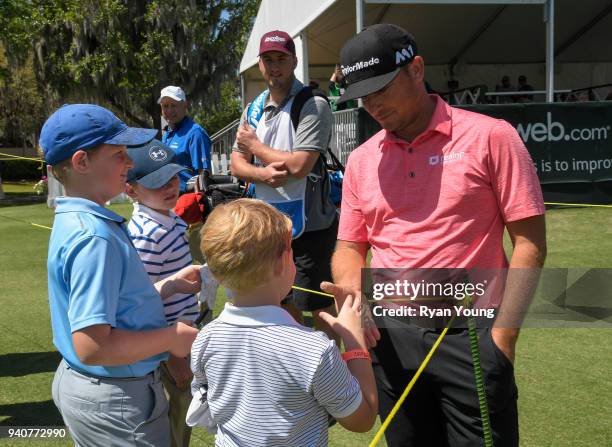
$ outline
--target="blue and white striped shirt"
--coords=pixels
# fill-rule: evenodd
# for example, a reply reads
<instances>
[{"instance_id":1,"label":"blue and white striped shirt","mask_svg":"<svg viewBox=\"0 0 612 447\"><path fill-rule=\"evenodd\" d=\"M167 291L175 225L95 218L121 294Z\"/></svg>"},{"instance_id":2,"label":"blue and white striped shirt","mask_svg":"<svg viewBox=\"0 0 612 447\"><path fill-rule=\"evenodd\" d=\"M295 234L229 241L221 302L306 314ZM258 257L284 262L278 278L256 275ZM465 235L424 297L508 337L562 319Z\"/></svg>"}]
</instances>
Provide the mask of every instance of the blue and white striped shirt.
<instances>
[{"instance_id":1,"label":"blue and white striped shirt","mask_svg":"<svg viewBox=\"0 0 612 447\"><path fill-rule=\"evenodd\" d=\"M154 283L167 277L193 263L186 235L187 224L171 211L169 217L139 203L135 203L132 217L128 225L128 229L132 240L150 278ZM196 296L192 294L175 294L163 301L166 320L170 324L179 319L194 321L199 314Z\"/></svg>"},{"instance_id":2,"label":"blue and white striped shirt","mask_svg":"<svg viewBox=\"0 0 612 447\"><path fill-rule=\"evenodd\" d=\"M191 366L194 373L192 392L207 386L207 401L212 419L217 428L216 446L281 447L328 446L328 413L337 418L347 417L356 411L362 400L360 386L341 357L338 348L325 334L300 325L284 310L277 306L237 307L227 303L224 310L217 319L207 325L198 335L192 347Z\"/></svg>"}]
</instances>

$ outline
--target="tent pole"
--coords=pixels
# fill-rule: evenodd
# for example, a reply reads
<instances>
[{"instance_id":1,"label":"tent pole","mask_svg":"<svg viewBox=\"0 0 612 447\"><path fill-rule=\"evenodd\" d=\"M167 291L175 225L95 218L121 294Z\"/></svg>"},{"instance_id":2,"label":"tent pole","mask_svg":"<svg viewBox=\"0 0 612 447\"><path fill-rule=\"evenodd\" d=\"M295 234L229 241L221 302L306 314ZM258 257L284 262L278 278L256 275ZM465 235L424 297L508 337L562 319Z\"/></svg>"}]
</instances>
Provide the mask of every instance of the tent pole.
<instances>
[{"instance_id":1,"label":"tent pole","mask_svg":"<svg viewBox=\"0 0 612 447\"><path fill-rule=\"evenodd\" d=\"M362 31L364 27L364 0L356 0L356 34Z\"/></svg>"},{"instance_id":2,"label":"tent pole","mask_svg":"<svg viewBox=\"0 0 612 447\"><path fill-rule=\"evenodd\" d=\"M301 64L302 64L301 69L302 81L304 85L308 85L310 80L309 73L309 64L308 33L305 28L300 34L301 50L301 55L302 59Z\"/></svg>"},{"instance_id":3,"label":"tent pole","mask_svg":"<svg viewBox=\"0 0 612 447\"><path fill-rule=\"evenodd\" d=\"M546 26L546 101L550 103L554 102L554 43L555 39L554 20L554 0L547 0L544 6L544 10Z\"/></svg>"},{"instance_id":4,"label":"tent pole","mask_svg":"<svg viewBox=\"0 0 612 447\"><path fill-rule=\"evenodd\" d=\"M364 27L364 13L365 5L364 0L355 0L356 6L356 34L360 33ZM363 108L363 102L361 98L359 98L357 104L359 108Z\"/></svg>"},{"instance_id":5,"label":"tent pole","mask_svg":"<svg viewBox=\"0 0 612 447\"><path fill-rule=\"evenodd\" d=\"M244 74L240 72L240 84L241 104L241 109L244 109L246 106L246 88Z\"/></svg>"}]
</instances>

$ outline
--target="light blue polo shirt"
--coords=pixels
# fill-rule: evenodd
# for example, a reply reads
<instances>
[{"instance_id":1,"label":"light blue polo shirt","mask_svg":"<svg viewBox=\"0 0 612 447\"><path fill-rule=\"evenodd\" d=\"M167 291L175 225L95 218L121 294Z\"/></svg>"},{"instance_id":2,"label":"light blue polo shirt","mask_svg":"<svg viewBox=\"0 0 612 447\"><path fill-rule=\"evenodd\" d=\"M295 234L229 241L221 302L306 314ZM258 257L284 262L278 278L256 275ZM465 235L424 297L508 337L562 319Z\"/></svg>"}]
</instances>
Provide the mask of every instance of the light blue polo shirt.
<instances>
[{"instance_id":1,"label":"light blue polo shirt","mask_svg":"<svg viewBox=\"0 0 612 447\"><path fill-rule=\"evenodd\" d=\"M163 353L129 365L113 366L92 366L81 363L76 355L72 340L72 332L94 325L108 324L115 328L136 331L167 327L161 298L151 282L123 224L123 217L89 200L71 197L57 198L54 224L49 244L48 263L48 279L49 297L54 344L67 363L76 370L93 375L105 377L137 377L145 375L157 368L161 360L167 359L167 354Z\"/></svg>"},{"instance_id":2,"label":"light blue polo shirt","mask_svg":"<svg viewBox=\"0 0 612 447\"><path fill-rule=\"evenodd\" d=\"M169 128L163 132L162 142L171 148L175 153L175 163L193 169L193 172L186 171L182 171L178 173L180 181L180 189L183 193L187 182L192 176L196 175L199 169L211 170L211 141L207 133L203 128L187 116L181 122L177 128L173 130Z\"/></svg>"}]
</instances>

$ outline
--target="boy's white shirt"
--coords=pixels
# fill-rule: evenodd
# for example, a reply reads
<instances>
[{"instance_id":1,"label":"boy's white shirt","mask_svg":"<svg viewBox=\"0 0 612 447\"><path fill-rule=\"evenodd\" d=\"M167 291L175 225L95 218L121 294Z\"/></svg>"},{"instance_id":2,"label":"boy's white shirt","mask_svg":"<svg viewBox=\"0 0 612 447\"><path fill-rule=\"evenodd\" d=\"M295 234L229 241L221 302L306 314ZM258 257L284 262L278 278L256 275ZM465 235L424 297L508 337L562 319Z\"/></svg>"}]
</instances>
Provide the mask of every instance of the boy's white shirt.
<instances>
[{"instance_id":1,"label":"boy's white shirt","mask_svg":"<svg viewBox=\"0 0 612 447\"><path fill-rule=\"evenodd\" d=\"M220 321L230 324L245 326L283 325L302 326L293 319L290 314L280 307L271 305L243 308L235 306L231 303L227 302L222 313L216 318ZM192 387L192 393L193 397L188 409L186 418L186 422L188 426L192 427L197 425L207 429L211 433L216 433L217 429L215 424L212 418L206 396L206 384L198 384L196 389L195 378ZM210 273L207 265L206 270ZM205 271L204 267L201 272Z\"/></svg>"},{"instance_id":2,"label":"boy's white shirt","mask_svg":"<svg viewBox=\"0 0 612 447\"><path fill-rule=\"evenodd\" d=\"M231 303L227 302L222 312L217 318L218 321L233 325L254 327L270 325L284 325L304 327L300 324L285 310L281 306L269 305L246 307L235 306Z\"/></svg>"},{"instance_id":3,"label":"boy's white shirt","mask_svg":"<svg viewBox=\"0 0 612 447\"><path fill-rule=\"evenodd\" d=\"M297 326L314 332L314 329L307 328L296 322L290 314L280 306L268 305L262 306L244 307L234 306L231 302L226 302L223 312L216 318L220 322L236 326L249 327L278 326ZM217 433L217 427L212 418L207 398L207 383L196 383L196 377L194 376L191 389L193 398L188 410L186 419L187 425L192 426L198 425L205 428L211 433ZM361 390L359 390L359 398L353 402L352 406L345 410L348 415L357 410L362 400ZM192 370L194 367L194 361L197 361L196 356L192 355Z\"/></svg>"}]
</instances>

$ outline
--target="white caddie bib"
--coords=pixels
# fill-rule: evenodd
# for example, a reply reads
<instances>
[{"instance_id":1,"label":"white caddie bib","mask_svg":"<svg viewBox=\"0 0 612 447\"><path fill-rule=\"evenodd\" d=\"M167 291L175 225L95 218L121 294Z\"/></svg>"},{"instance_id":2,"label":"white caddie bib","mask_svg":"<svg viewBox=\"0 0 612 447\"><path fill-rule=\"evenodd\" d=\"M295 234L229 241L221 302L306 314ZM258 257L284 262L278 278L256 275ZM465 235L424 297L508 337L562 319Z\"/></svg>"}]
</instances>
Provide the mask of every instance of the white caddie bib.
<instances>
[{"instance_id":1,"label":"white caddie bib","mask_svg":"<svg viewBox=\"0 0 612 447\"><path fill-rule=\"evenodd\" d=\"M290 177L283 187L274 188L264 183L256 183L255 192L256 198L263 200L289 216L293 224L293 240L303 233L305 226L305 197L307 178L298 179ZM294 98L291 98L275 116L268 120L262 116L257 125L256 134L260 141L272 148L277 150L291 152L294 140L294 131L290 113ZM264 166L261 161L255 158L255 165Z\"/></svg>"}]
</instances>

